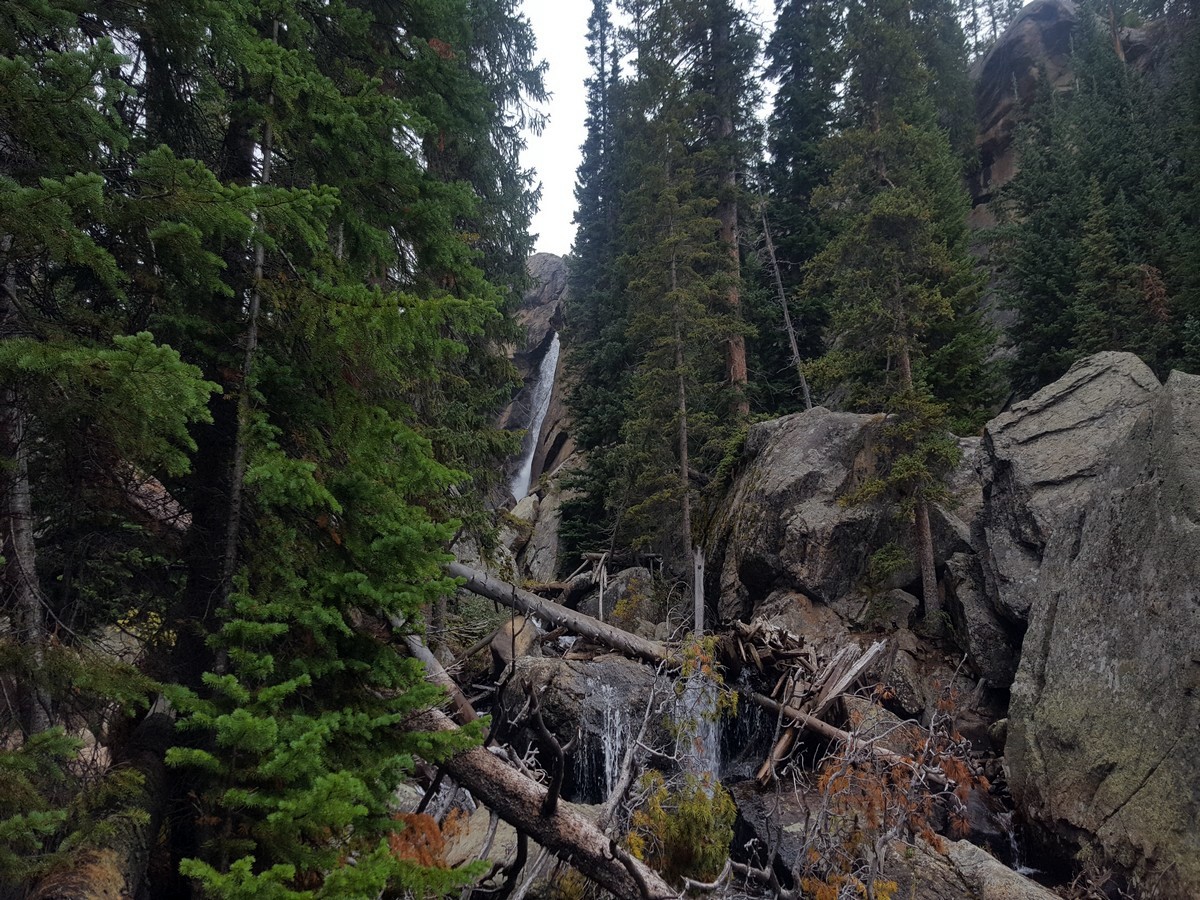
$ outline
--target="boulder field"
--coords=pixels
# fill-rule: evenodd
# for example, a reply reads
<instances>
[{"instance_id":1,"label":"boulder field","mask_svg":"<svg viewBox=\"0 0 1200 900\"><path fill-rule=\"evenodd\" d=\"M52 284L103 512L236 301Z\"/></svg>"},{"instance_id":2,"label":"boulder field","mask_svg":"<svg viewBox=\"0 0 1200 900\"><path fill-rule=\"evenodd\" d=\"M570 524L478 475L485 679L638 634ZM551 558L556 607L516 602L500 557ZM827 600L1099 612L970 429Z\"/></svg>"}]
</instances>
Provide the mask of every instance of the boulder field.
<instances>
[{"instance_id":1,"label":"boulder field","mask_svg":"<svg viewBox=\"0 0 1200 900\"><path fill-rule=\"evenodd\" d=\"M894 639L888 677L913 695L900 705L920 711L922 686L937 678L965 678L976 685L966 709L1003 749L1005 772L1020 814L1070 849L1095 853L1142 885L1157 884L1166 896L1200 896L1200 755L1195 752L1200 723L1200 378L1175 372L1163 385L1140 360L1126 353L1102 353L1078 362L1063 378L989 422L981 437L962 440L962 462L950 478L953 500L937 508L934 527L939 585L952 621L952 637L939 647L920 636L919 580L914 567L871 579L869 556L887 542L909 547L908 527L882 506L845 504L841 499L872 471L882 436L882 417L817 409L752 426L747 437L745 457L707 540L709 604L725 619L770 619L807 633L866 639L886 633ZM966 654L967 670L954 666L955 645ZM986 728L1005 714L1008 728Z\"/></svg>"}]
</instances>

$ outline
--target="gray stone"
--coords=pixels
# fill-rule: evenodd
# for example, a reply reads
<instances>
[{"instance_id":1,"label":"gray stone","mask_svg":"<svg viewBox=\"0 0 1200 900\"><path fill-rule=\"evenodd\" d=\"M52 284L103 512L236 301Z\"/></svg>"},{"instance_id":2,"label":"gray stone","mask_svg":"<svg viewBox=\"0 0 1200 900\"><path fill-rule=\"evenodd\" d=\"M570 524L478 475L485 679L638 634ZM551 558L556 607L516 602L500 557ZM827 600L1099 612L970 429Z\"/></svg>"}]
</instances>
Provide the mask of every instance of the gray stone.
<instances>
[{"instance_id":1,"label":"gray stone","mask_svg":"<svg viewBox=\"0 0 1200 900\"><path fill-rule=\"evenodd\" d=\"M1077 362L1064 377L989 422L985 430L984 496L983 525L978 542L987 545L982 561L990 599L1000 614L1019 624L1027 620L1046 544L1063 525L1073 525L1081 507L1088 501L1097 476L1103 472L1115 447L1123 443L1161 386L1150 369L1133 354L1106 352Z\"/></svg>"},{"instance_id":2,"label":"gray stone","mask_svg":"<svg viewBox=\"0 0 1200 900\"><path fill-rule=\"evenodd\" d=\"M746 440L747 463L735 483L715 528L707 559L720 588L719 612L724 619L749 618L760 602L777 589L795 591L826 605L851 593L865 569L873 538L878 531L878 515L867 506L846 506L838 502L872 471L878 434L884 417L833 412L820 408L751 426Z\"/></svg>"},{"instance_id":3,"label":"gray stone","mask_svg":"<svg viewBox=\"0 0 1200 900\"><path fill-rule=\"evenodd\" d=\"M560 528L563 502L575 495L563 486L563 477L576 469L580 462L579 457L574 457L562 466L557 474L543 482L537 489L539 497L538 514L528 541L518 559L521 571L531 580L539 582L555 581L560 574Z\"/></svg>"},{"instance_id":4,"label":"gray stone","mask_svg":"<svg viewBox=\"0 0 1200 900\"><path fill-rule=\"evenodd\" d=\"M911 846L894 840L888 849L882 877L896 882L897 890L891 896L896 900L1057 900L1056 895L1031 880L1008 868L984 850L966 841L941 841L944 853L919 840ZM741 820L757 838L756 847L773 847L776 851L777 865L787 871L794 871L803 856L805 827L810 815L809 803L816 804L819 798L808 798L798 792L760 793L753 781L735 784L730 790L737 805ZM753 861L761 866L769 862L760 857Z\"/></svg>"},{"instance_id":5,"label":"gray stone","mask_svg":"<svg viewBox=\"0 0 1200 900\"><path fill-rule=\"evenodd\" d=\"M1097 421L1073 443L1078 447L1059 467L1066 488L1053 485L1073 514L1068 522L1059 514L1032 590L1030 622L1012 695L1006 752L1011 792L1028 817L1102 851L1106 861L1160 883L1161 896L1200 896L1200 760L1195 743L1200 731L1200 377L1175 373L1158 392L1147 375L1124 377L1125 390L1099 396L1093 410L1113 423L1107 430ZM1085 477L1092 490L1089 503L1078 503ZM1101 451L1083 446L1088 439L1102 444ZM1034 513L1048 514L1044 503L1034 505Z\"/></svg>"},{"instance_id":6,"label":"gray stone","mask_svg":"<svg viewBox=\"0 0 1200 900\"><path fill-rule=\"evenodd\" d=\"M610 576L604 596L603 620L622 627L630 627L640 620L650 624L652 634L656 623L663 619L662 612L653 595L653 577L650 571L643 567L632 567L620 571ZM579 605L578 610L594 617L599 617L599 591L593 591Z\"/></svg>"},{"instance_id":7,"label":"gray stone","mask_svg":"<svg viewBox=\"0 0 1200 900\"><path fill-rule=\"evenodd\" d=\"M972 553L956 553L947 560L944 581L948 612L973 665L989 685L1002 688L1010 685L1016 671L1019 653L1019 640L1011 627L1002 621L989 601L983 588L983 577L978 558Z\"/></svg>"}]
</instances>

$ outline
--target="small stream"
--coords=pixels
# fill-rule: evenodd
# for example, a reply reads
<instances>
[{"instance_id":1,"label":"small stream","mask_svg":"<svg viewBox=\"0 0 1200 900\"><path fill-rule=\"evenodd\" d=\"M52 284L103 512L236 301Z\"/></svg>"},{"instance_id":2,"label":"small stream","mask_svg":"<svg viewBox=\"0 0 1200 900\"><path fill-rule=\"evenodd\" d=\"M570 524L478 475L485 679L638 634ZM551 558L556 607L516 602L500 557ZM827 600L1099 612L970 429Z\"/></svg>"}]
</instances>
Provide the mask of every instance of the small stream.
<instances>
[{"instance_id":1,"label":"small stream","mask_svg":"<svg viewBox=\"0 0 1200 900\"><path fill-rule=\"evenodd\" d=\"M510 490L514 498L518 502L526 497L529 491L534 459L539 441L541 429L549 409L560 350L560 336L556 331L539 365L532 389L530 403L530 418L522 445L521 463L510 484Z\"/></svg>"}]
</instances>

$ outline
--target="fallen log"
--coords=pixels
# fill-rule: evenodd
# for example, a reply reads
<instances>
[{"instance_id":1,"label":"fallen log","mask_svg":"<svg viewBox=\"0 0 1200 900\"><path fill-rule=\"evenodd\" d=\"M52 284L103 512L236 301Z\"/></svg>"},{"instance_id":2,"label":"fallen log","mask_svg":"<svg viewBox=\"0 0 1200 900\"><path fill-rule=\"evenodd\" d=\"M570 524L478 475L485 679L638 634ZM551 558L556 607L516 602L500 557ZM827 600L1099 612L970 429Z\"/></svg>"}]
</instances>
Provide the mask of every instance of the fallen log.
<instances>
[{"instance_id":1,"label":"fallen log","mask_svg":"<svg viewBox=\"0 0 1200 900\"><path fill-rule=\"evenodd\" d=\"M456 682L452 679L421 638L415 635L407 634L403 638L409 654L425 665L427 681L446 690L456 710L459 724L467 724L476 720L478 716L472 705ZM393 617L393 626L399 629L403 628L403 622Z\"/></svg>"},{"instance_id":2,"label":"fallen log","mask_svg":"<svg viewBox=\"0 0 1200 900\"><path fill-rule=\"evenodd\" d=\"M477 747L459 753L441 762L442 768L461 786L469 790L477 800L515 828L593 881L623 900L669 900L679 896L655 871L622 853L594 824L567 805L559 805L552 814L541 815L548 789L522 775L484 748ZM412 718L409 725L418 731L434 732L452 730L456 727L443 712L431 710Z\"/></svg>"},{"instance_id":3,"label":"fallen log","mask_svg":"<svg viewBox=\"0 0 1200 900\"><path fill-rule=\"evenodd\" d=\"M588 615L572 610L476 569L455 562L448 565L448 574L465 579L464 587L471 592L518 610L528 616L535 616L554 625L563 627L577 634L595 641L625 655L653 663L669 661L670 655L666 647L660 642L648 640L600 621Z\"/></svg>"},{"instance_id":4,"label":"fallen log","mask_svg":"<svg viewBox=\"0 0 1200 900\"><path fill-rule=\"evenodd\" d=\"M831 740L845 743L850 749L865 750L890 763L913 767L917 764L911 757L907 757L877 745L871 741L862 740L852 734L815 717L756 692L747 692L743 696L766 709L781 714L793 724L798 725L813 733ZM928 780L941 786L947 786L949 782L944 774L934 769L925 768L924 773Z\"/></svg>"},{"instance_id":5,"label":"fallen log","mask_svg":"<svg viewBox=\"0 0 1200 900\"><path fill-rule=\"evenodd\" d=\"M103 898L134 897L138 895L164 815L166 774L164 755L175 733L173 719L165 713L153 712L134 731L119 763L141 774L144 779L130 797L107 817L105 838L102 845L80 852L71 865L47 874L28 896L28 900L99 900ZM131 812L144 812L145 816L131 816Z\"/></svg>"}]
</instances>

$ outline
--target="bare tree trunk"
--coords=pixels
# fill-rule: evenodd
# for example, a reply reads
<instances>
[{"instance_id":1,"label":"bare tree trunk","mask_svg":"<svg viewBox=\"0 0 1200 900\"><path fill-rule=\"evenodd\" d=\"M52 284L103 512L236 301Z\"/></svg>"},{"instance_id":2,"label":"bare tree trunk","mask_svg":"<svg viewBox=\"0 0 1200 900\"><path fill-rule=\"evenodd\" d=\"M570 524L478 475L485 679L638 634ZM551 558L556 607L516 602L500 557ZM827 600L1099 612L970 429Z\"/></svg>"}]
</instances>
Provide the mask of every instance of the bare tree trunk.
<instances>
[{"instance_id":1,"label":"bare tree trunk","mask_svg":"<svg viewBox=\"0 0 1200 900\"><path fill-rule=\"evenodd\" d=\"M726 304L730 315L739 322L741 317L740 278L740 260L737 215L737 156L733 149L734 125L734 83L732 73L730 11L721 0L713 4L715 11L712 42L719 118L717 135L719 146L727 156L722 174L716 213L720 228L720 239L726 246L729 259L728 268L729 281L726 290ZM742 419L749 415L748 380L745 337L738 333L729 335L727 343L727 377L736 393L735 412Z\"/></svg>"},{"instance_id":2,"label":"bare tree trunk","mask_svg":"<svg viewBox=\"0 0 1200 900\"><path fill-rule=\"evenodd\" d=\"M548 790L514 770L486 749L476 748L456 754L442 763L447 774L472 793L479 802L561 859L567 861L582 874L623 900L665 900L679 896L656 872L628 855L615 841L607 837L590 821L577 813L567 804L560 804L550 815L541 814ZM452 730L456 727L443 713L433 710L411 719L409 725L417 731L435 732Z\"/></svg>"},{"instance_id":3,"label":"bare tree trunk","mask_svg":"<svg viewBox=\"0 0 1200 900\"><path fill-rule=\"evenodd\" d=\"M766 213L765 201L761 206L763 232L770 266L782 310L785 328L788 338L793 361L802 390L806 410L811 410L813 406L809 386L803 369L796 336L789 309Z\"/></svg>"},{"instance_id":4,"label":"bare tree trunk","mask_svg":"<svg viewBox=\"0 0 1200 900\"><path fill-rule=\"evenodd\" d=\"M29 478L26 421L18 390L14 385L6 385L0 395L0 488L0 525L3 529L1 546L4 561L0 568L3 605L14 610L20 643L30 652L35 669L41 670L47 635L43 602L36 571L36 549ZM49 695L35 683L20 685L19 709L22 727L28 735L46 730L53 722L53 712ZM0 248L5 254L3 296L0 300L0 339L10 339L20 331L15 268L9 258L13 243L13 236L4 236Z\"/></svg>"},{"instance_id":5,"label":"bare tree trunk","mask_svg":"<svg viewBox=\"0 0 1200 900\"><path fill-rule=\"evenodd\" d=\"M688 413L686 391L681 314L676 301L674 313L675 363L678 386L678 405L679 427L678 441L679 475L681 498L681 527L682 559L686 562L691 546L692 537L691 518L688 440ZM672 295L677 291L677 261L673 245L670 268L670 280Z\"/></svg>"},{"instance_id":6,"label":"bare tree trunk","mask_svg":"<svg viewBox=\"0 0 1200 900\"><path fill-rule=\"evenodd\" d=\"M610 647L620 653L652 663L668 662L672 658L663 644L645 639L581 613L561 606L485 573L453 561L446 569L451 576L464 578L466 589L499 603L516 609L528 616L534 616Z\"/></svg>"}]
</instances>

